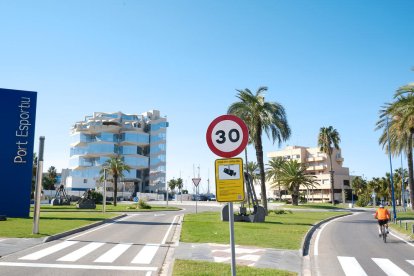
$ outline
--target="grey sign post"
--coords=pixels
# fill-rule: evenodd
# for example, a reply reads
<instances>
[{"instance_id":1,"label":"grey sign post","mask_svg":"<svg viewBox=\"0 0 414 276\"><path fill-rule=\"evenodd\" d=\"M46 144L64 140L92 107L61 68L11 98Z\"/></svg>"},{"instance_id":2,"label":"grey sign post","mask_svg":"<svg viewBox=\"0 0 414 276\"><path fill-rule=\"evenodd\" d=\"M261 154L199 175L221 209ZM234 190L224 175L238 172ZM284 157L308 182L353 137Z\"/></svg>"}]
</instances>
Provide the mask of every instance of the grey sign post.
<instances>
[{"instance_id":1,"label":"grey sign post","mask_svg":"<svg viewBox=\"0 0 414 276\"><path fill-rule=\"evenodd\" d=\"M197 210L198 194L198 186L201 180L201 178L194 178L192 179L194 186L195 184L196 190L196 214L198 210Z\"/></svg>"},{"instance_id":2,"label":"grey sign post","mask_svg":"<svg viewBox=\"0 0 414 276\"><path fill-rule=\"evenodd\" d=\"M43 163L44 143L45 137L41 136L39 140L39 153L37 169L36 185L35 192L35 198L34 215L33 234L38 234L39 232L39 224L40 210L41 188L42 183L43 167Z\"/></svg>"},{"instance_id":3,"label":"grey sign post","mask_svg":"<svg viewBox=\"0 0 414 276\"><path fill-rule=\"evenodd\" d=\"M232 115L222 115L213 120L208 127L206 134L206 140L209 147L216 155L226 158L231 158L236 156L244 150L247 145L249 134L248 129L243 120L236 116ZM236 275L235 245L234 236L234 223L233 204L233 200L228 200L229 204L229 214L230 236L231 253L232 257L231 264L231 272L232 276ZM240 201L239 199L234 201ZM217 176L217 169L216 174Z\"/></svg>"}]
</instances>

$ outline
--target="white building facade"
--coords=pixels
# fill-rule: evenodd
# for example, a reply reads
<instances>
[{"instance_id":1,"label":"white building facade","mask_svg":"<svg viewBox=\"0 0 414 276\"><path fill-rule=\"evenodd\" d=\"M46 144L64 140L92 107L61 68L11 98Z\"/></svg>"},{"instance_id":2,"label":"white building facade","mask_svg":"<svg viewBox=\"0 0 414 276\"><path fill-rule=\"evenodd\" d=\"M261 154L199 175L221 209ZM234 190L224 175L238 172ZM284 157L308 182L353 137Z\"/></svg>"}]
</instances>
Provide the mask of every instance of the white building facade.
<instances>
[{"instance_id":1,"label":"white building facade","mask_svg":"<svg viewBox=\"0 0 414 276\"><path fill-rule=\"evenodd\" d=\"M66 190L81 191L89 189L95 189L102 186L100 179L102 166L105 161L112 157L118 156L122 158L123 162L131 168L129 172L123 171L124 176L120 181L122 185L118 185L118 189L127 189L134 193L139 192L151 193L164 189L166 181L166 130L168 126L167 118L160 116L159 110L153 110L140 114L125 114L121 112L111 113L95 112L90 116L86 116L84 120L75 123L71 130L70 166L71 172L66 181Z\"/></svg>"}]
</instances>

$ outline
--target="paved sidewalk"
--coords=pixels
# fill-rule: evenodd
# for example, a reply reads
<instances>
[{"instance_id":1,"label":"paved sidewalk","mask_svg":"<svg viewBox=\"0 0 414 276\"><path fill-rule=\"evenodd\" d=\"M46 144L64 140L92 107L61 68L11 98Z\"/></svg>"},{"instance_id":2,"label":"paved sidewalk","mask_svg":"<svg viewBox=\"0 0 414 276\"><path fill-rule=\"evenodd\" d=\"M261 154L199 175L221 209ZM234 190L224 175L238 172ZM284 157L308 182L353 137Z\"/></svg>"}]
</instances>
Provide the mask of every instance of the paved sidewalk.
<instances>
[{"instance_id":1,"label":"paved sidewalk","mask_svg":"<svg viewBox=\"0 0 414 276\"><path fill-rule=\"evenodd\" d=\"M7 255L20 251L24 249L29 248L42 243L44 242L44 238L0 238L0 258Z\"/></svg>"},{"instance_id":2,"label":"paved sidewalk","mask_svg":"<svg viewBox=\"0 0 414 276\"><path fill-rule=\"evenodd\" d=\"M236 245L236 264L260 268L267 268L285 270L295 272L301 275L302 261L301 251L297 250L283 250ZM229 245L216 244L210 243L203 244L193 243L183 243L181 242L175 250L174 255L174 259L184 259L216 262L231 263L231 250Z\"/></svg>"}]
</instances>

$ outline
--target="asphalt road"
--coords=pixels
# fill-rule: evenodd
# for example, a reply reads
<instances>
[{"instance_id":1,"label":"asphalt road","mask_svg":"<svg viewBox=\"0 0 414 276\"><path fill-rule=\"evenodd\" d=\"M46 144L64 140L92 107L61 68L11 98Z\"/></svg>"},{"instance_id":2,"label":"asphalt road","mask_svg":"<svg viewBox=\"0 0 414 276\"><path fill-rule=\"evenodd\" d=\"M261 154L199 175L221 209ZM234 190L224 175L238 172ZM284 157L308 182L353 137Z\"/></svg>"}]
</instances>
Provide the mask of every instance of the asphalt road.
<instances>
[{"instance_id":1,"label":"asphalt road","mask_svg":"<svg viewBox=\"0 0 414 276\"><path fill-rule=\"evenodd\" d=\"M393 275L397 276L414 275L414 246L400 239L391 232L386 243L379 238L376 220L373 217L373 212L362 212L336 219L322 226L319 230L314 233L311 243L311 252L310 250L312 274L321 276L342 275Z\"/></svg>"}]
</instances>

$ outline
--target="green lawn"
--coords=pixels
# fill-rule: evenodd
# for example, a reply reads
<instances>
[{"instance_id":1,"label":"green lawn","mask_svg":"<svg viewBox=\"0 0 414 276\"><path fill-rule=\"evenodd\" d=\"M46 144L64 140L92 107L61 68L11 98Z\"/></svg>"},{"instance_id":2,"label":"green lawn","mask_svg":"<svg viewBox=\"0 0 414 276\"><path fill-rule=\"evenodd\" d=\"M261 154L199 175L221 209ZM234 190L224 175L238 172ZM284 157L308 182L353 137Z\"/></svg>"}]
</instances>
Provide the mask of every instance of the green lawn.
<instances>
[{"instance_id":1,"label":"green lawn","mask_svg":"<svg viewBox=\"0 0 414 276\"><path fill-rule=\"evenodd\" d=\"M5 221L0 221L0 237L30 238L36 238L48 236L63 232L83 226L100 221L107 218L111 218L120 214L110 213L85 212L49 212L40 212L39 229L39 234L32 234L33 224L33 212L30 218L9 218Z\"/></svg>"},{"instance_id":2,"label":"green lawn","mask_svg":"<svg viewBox=\"0 0 414 276\"><path fill-rule=\"evenodd\" d=\"M199 261L183 260L175 260L174 267L173 276L191 276L195 275L210 276L224 276L231 275L231 265L227 264L208 262ZM262 276L293 276L298 274L292 272L284 271L280 270L255 268L244 266L236 266L236 274L240 276L249 276L253 275Z\"/></svg>"},{"instance_id":3,"label":"green lawn","mask_svg":"<svg viewBox=\"0 0 414 276\"><path fill-rule=\"evenodd\" d=\"M235 243L239 245L257 246L267 248L290 249L295 250L301 248L303 238L312 225L324 219L344 214L347 212L294 212L278 215L272 213L266 217L266 221L262 223L235 222L234 233L235 231ZM220 212L205 212L196 214L186 214L183 221L181 236L180 241L192 243L214 243L229 244L229 223L221 221Z\"/></svg>"},{"instance_id":4,"label":"green lawn","mask_svg":"<svg viewBox=\"0 0 414 276\"><path fill-rule=\"evenodd\" d=\"M412 241L414 239L414 235L412 231L414 223L414 212L410 210L409 211L408 207L406 212L397 212L397 222L396 224L392 223L388 223L391 228L409 236ZM405 228L405 222L407 222L408 229L406 231ZM402 222L400 228L399 220L403 221Z\"/></svg>"},{"instance_id":5,"label":"green lawn","mask_svg":"<svg viewBox=\"0 0 414 276\"><path fill-rule=\"evenodd\" d=\"M333 206L331 203L302 203L297 206L291 205L293 204L288 204L276 207L279 209L281 208L298 209L335 209L348 208L349 206L349 204L337 204Z\"/></svg>"}]
</instances>

